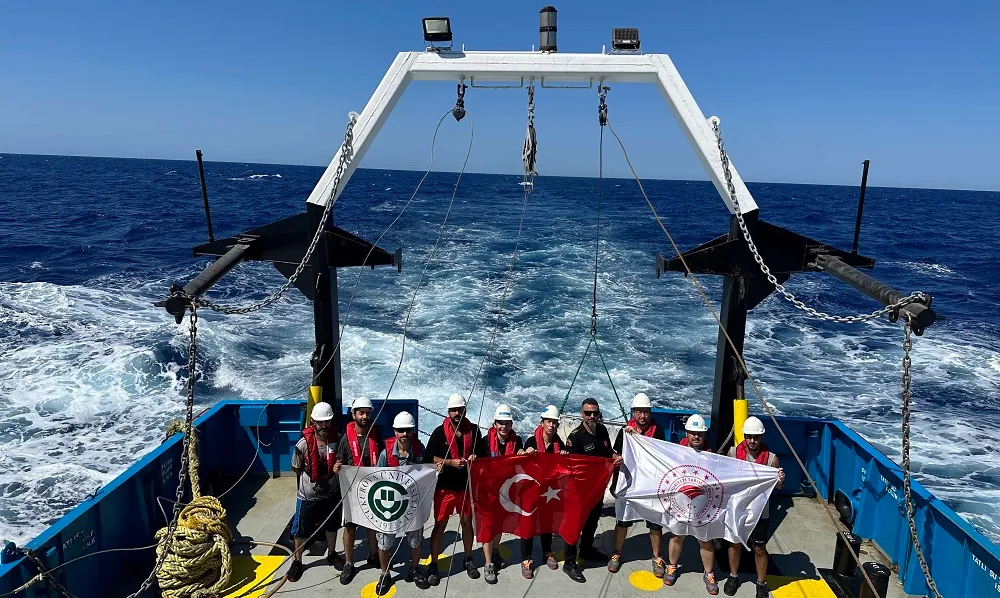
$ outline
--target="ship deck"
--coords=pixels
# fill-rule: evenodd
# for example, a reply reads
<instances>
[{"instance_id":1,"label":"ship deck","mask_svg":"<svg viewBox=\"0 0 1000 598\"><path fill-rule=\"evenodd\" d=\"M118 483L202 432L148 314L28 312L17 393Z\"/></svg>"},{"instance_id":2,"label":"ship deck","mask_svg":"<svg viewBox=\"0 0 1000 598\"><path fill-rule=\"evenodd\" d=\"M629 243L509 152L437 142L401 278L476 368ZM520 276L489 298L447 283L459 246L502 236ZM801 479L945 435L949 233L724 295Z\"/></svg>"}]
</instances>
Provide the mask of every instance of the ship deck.
<instances>
[{"instance_id":1,"label":"ship deck","mask_svg":"<svg viewBox=\"0 0 1000 598\"><path fill-rule=\"evenodd\" d=\"M623 568L615 575L607 571L605 563L583 562L581 566L588 581L580 585L572 581L560 570L554 571L542 566L531 581L520 577L518 538L504 534L500 551L509 564L499 575L498 585L487 585L483 578L472 581L461 567L462 546L456 517L445 534L443 555L459 554L449 572L451 559L444 555L438 563L443 576L439 586L421 591L403 580L409 559L405 546L398 551L391 566L395 583L389 595L402 597L439 595L468 596L484 591L499 596L553 596L562 595L632 597L657 592L664 596L706 596L697 544L688 539L680 560L681 574L675 586L666 587L650 572L650 547L643 524L631 526L623 551ZM836 539L834 527L818 500L802 497L781 497L772 507L772 535L767 545L771 556L768 579L774 598L816 598L845 595L834 584L826 582L823 573L832 567ZM267 547L244 548L243 554L235 555L233 583L236 588L228 596L257 597L276 589L275 595L302 597L335 595L373 597L379 571L364 564L368 549L365 534L360 533L354 559L359 565L356 577L348 586L340 585L339 572L325 562L325 542L316 540L303 557L305 569L300 580L275 587L289 566L283 550ZM290 546L289 529L295 506L296 487L293 475L274 478L259 476L246 479L224 498L234 538L248 538ZM612 507L602 516L595 545L608 554L612 551L614 519ZM753 574L743 572L737 596L754 597ZM862 547L861 560L886 562L879 549L867 542ZM889 582L888 598L904 598L901 585L894 576ZM423 546L424 564L427 560L431 522L427 523ZM473 553L482 573L483 555L478 543ZM720 586L729 565L715 566ZM554 539L557 557L561 558L561 538ZM749 554L744 555L744 569L753 562ZM535 563L542 558L536 543ZM338 533L338 551L342 551L342 536ZM661 554L666 555L666 537ZM246 593L256 583L259 589Z\"/></svg>"}]
</instances>

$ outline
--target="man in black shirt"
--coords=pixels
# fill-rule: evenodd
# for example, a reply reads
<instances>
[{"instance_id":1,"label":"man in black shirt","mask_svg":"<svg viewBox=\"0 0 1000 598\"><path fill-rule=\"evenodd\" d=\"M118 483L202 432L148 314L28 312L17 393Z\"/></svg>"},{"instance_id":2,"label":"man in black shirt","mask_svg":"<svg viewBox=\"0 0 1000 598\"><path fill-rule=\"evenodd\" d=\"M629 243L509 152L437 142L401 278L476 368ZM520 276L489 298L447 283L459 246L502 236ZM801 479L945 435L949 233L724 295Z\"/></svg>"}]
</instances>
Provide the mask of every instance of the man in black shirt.
<instances>
[{"instance_id":1,"label":"man in black shirt","mask_svg":"<svg viewBox=\"0 0 1000 598\"><path fill-rule=\"evenodd\" d=\"M665 440L665 435L662 428L656 424L652 416L650 399L643 393L638 393L632 400L632 419L619 431L613 446L615 452L621 454L624 441L624 434L640 434L644 436L660 440ZM663 579L666 569L666 564L660 555L660 551L662 536L662 526L656 523L646 522L652 548L652 567L655 577ZM629 528L635 521L617 521L615 531L615 549L608 563L608 570L613 573L617 573L621 566L621 552ZM616 489L619 472L616 470L611 483L611 489Z\"/></svg>"},{"instance_id":2,"label":"man in black shirt","mask_svg":"<svg viewBox=\"0 0 1000 598\"><path fill-rule=\"evenodd\" d=\"M480 574L473 561L472 552L474 537L472 522L471 493L467 492L468 482L468 463L474 460L483 440L480 429L466 418L466 400L456 392L448 399L448 417L432 432L426 447L426 455L433 458L433 463L444 463L443 468L438 477L434 500L434 510L435 524L430 538L431 558L427 578L429 583L434 586L439 585L440 577L437 561L442 548L443 536L450 515L457 511L460 516L462 538L465 551L464 567L471 579L478 579Z\"/></svg>"},{"instance_id":3,"label":"man in black shirt","mask_svg":"<svg viewBox=\"0 0 1000 598\"><path fill-rule=\"evenodd\" d=\"M622 463L621 456L613 450L608 430L600 421L601 413L597 399L587 398L582 403L581 414L583 423L572 431L567 438L567 449L570 454L577 454L613 458L616 467ZM608 556L592 546L603 504L599 501L592 509L583 527L579 543L579 553L585 560L608 561ZM565 561L563 569L570 578L581 583L586 581L576 562L577 545L568 545L565 551Z\"/></svg>"},{"instance_id":4,"label":"man in black shirt","mask_svg":"<svg viewBox=\"0 0 1000 598\"><path fill-rule=\"evenodd\" d=\"M382 449L381 442L375 429L372 425L372 402L363 396L354 400L351 410L353 421L349 423L338 445L336 454L337 460L334 471L339 473L342 465L365 467L373 467L377 465L378 457ZM341 584L346 585L350 583L356 573L353 557L354 544L358 525L349 521L343 525L343 535L345 562L340 579ZM375 534L374 530L367 529L369 555L366 563L372 568L380 568Z\"/></svg>"}]
</instances>

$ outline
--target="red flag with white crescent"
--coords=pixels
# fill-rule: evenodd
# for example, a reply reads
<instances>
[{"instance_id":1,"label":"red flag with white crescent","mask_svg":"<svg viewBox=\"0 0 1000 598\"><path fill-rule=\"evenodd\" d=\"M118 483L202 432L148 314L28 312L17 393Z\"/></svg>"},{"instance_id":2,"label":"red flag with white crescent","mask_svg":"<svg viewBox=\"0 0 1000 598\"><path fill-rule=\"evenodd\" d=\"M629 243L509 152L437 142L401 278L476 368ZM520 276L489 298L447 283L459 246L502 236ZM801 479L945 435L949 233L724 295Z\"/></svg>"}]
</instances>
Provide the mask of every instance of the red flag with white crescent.
<instances>
[{"instance_id":1,"label":"red flag with white crescent","mask_svg":"<svg viewBox=\"0 0 1000 598\"><path fill-rule=\"evenodd\" d=\"M525 539L543 533L557 533L570 543L576 543L589 511L601 501L613 471L612 460L607 458L534 452L528 455L475 459L470 466L476 536L479 542L487 542L504 531Z\"/></svg>"}]
</instances>

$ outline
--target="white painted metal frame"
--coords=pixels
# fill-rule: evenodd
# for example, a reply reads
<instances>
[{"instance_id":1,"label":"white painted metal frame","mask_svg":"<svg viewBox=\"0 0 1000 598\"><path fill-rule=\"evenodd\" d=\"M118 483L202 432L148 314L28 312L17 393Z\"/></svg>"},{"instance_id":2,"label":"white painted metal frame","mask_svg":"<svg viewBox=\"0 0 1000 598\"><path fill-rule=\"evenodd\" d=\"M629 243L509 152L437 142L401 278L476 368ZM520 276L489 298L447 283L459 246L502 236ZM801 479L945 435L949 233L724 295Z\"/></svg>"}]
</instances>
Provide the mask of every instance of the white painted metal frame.
<instances>
[{"instance_id":1,"label":"white painted metal frame","mask_svg":"<svg viewBox=\"0 0 1000 598\"><path fill-rule=\"evenodd\" d=\"M360 115L354 129L354 157L346 167L337 195L342 191L407 86L412 80L464 81L471 85L477 82L537 82L540 86L562 84L625 83L651 83L656 84L720 195L732 214L736 209L730 200L715 137L710 125L670 59L666 54L629 55L516 52L401 52L396 58ZM340 156L339 150L310 195L307 202L325 205ZM731 162L730 167L741 211L745 213L757 209L757 205Z\"/></svg>"}]
</instances>

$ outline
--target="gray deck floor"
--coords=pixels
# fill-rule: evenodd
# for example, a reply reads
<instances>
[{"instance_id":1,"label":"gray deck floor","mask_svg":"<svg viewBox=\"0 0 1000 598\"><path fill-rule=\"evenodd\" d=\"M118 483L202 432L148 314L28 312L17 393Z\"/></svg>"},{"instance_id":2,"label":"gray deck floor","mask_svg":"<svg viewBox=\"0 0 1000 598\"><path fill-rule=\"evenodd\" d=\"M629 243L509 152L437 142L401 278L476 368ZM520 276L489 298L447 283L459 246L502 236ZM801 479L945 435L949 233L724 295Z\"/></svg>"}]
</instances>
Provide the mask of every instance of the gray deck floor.
<instances>
[{"instance_id":1,"label":"gray deck floor","mask_svg":"<svg viewBox=\"0 0 1000 598\"><path fill-rule=\"evenodd\" d=\"M618 574L609 574L604 563L586 562L582 564L587 583L574 583L561 570L537 569L534 580L525 580L520 576L518 539L508 535L503 536L502 553L510 564L500 573L498 585L488 585L483 579L471 580L461 568L463 547L457 533L458 521L455 517L445 536L444 554L458 553L452 573L447 574L450 560L441 559L442 580L439 586L422 591L402 580L408 561L405 546L399 550L391 566L395 581L395 597L468 596L484 592L498 596L537 596L549 598L563 594L574 596L643 596L651 592L634 587L629 578L635 572L649 571L651 553L644 525L632 525L623 553L624 565ZM777 571L781 577L768 576L774 598L833 596L830 592L808 592L782 578L820 579L819 570L832 567L836 531L816 499L795 498L779 501L772 511L772 535L767 546L773 562L771 571ZM247 479L226 499L233 536L288 544L288 527L295 508L295 477L281 477L274 479ZM318 540L304 556L305 570L300 581L285 583L276 594L300 597L323 596L373 596L379 571L365 566L368 542L360 532L354 560L360 564L357 576L348 586L341 585L338 572L325 561L325 543ZM673 587L655 583L651 587L662 596L706 596L696 542L688 539L680 562L682 575ZM606 553L612 552L614 519L610 514L601 518L595 545ZM743 574L737 596L754 597L753 575ZM878 549L866 544L862 549L862 560L881 560ZM889 585L889 598L903 598L901 587L894 576ZM269 548L260 547L250 550L253 555L286 554ZM430 528L425 527L424 558L428 556ZM478 543L473 554L481 568L483 555ZM562 542L557 536L553 544L560 558ZM278 578L288 569L285 561L274 577ZM717 564L716 570L720 586L725 576ZM338 551L342 551L342 535L338 532ZM667 538L663 539L662 556L666 556ZM536 567L541 556L536 544ZM638 574L648 581L652 574Z\"/></svg>"}]
</instances>

